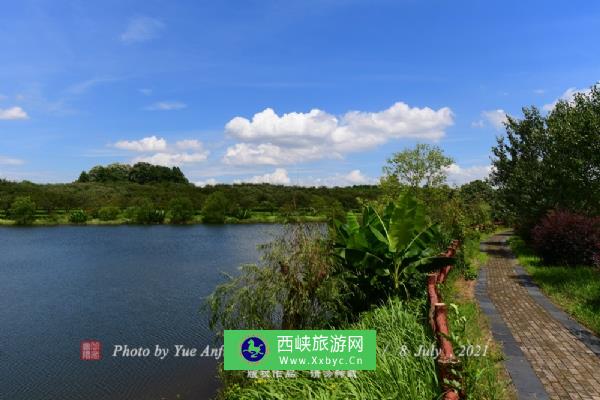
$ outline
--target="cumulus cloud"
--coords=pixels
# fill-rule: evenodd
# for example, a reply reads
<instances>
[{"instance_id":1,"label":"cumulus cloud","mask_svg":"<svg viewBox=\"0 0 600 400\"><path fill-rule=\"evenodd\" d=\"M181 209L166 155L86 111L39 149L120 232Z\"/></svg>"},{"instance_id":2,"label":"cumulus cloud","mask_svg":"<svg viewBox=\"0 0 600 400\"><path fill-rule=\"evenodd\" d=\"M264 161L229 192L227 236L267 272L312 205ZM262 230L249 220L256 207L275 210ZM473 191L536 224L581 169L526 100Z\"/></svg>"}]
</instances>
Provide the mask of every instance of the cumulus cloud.
<instances>
[{"instance_id":1,"label":"cumulus cloud","mask_svg":"<svg viewBox=\"0 0 600 400\"><path fill-rule=\"evenodd\" d=\"M154 111L167 111L178 110L186 108L187 106L186 104L181 102L175 101L165 101L161 102L158 102L144 108L147 110Z\"/></svg>"},{"instance_id":2,"label":"cumulus cloud","mask_svg":"<svg viewBox=\"0 0 600 400\"><path fill-rule=\"evenodd\" d=\"M481 114L482 119L472 122L471 126L478 128L482 128L486 126L486 123L489 124L498 130L504 128L504 124L507 120L506 113L505 111L501 109L494 110L482 111Z\"/></svg>"},{"instance_id":3,"label":"cumulus cloud","mask_svg":"<svg viewBox=\"0 0 600 400\"><path fill-rule=\"evenodd\" d=\"M4 109L0 109L0 120L22 120L27 119L29 118L28 114L20 107L17 106L13 107Z\"/></svg>"},{"instance_id":4,"label":"cumulus cloud","mask_svg":"<svg viewBox=\"0 0 600 400\"><path fill-rule=\"evenodd\" d=\"M24 164L24 160L9 157L3 156L0 155L0 165L20 165Z\"/></svg>"},{"instance_id":5,"label":"cumulus cloud","mask_svg":"<svg viewBox=\"0 0 600 400\"><path fill-rule=\"evenodd\" d=\"M176 142L176 147L180 149L186 150L187 149L202 149L202 144L200 141L193 139L187 139L185 140L181 140Z\"/></svg>"},{"instance_id":6,"label":"cumulus cloud","mask_svg":"<svg viewBox=\"0 0 600 400\"><path fill-rule=\"evenodd\" d=\"M462 167L455 163L453 163L445 169L449 184L460 185L475 180L482 179L486 178L490 173L492 171L492 167L489 165L483 165L467 167Z\"/></svg>"},{"instance_id":7,"label":"cumulus cloud","mask_svg":"<svg viewBox=\"0 0 600 400\"><path fill-rule=\"evenodd\" d=\"M151 136L136 140L130 141L124 140L114 143L114 147L124 150L141 153L148 153L134 157L132 162L147 162L153 164L167 166L179 166L185 164L192 164L202 162L208 158L209 150L204 150L203 145L200 141L193 139L189 139L177 141L174 146L170 146L164 138L159 138L155 136Z\"/></svg>"},{"instance_id":8,"label":"cumulus cloud","mask_svg":"<svg viewBox=\"0 0 600 400\"><path fill-rule=\"evenodd\" d=\"M287 170L282 168L277 168L274 172L261 175L254 176L248 179L235 181L235 183L245 182L248 183L267 183L277 185L287 185L291 183Z\"/></svg>"},{"instance_id":9,"label":"cumulus cloud","mask_svg":"<svg viewBox=\"0 0 600 400\"><path fill-rule=\"evenodd\" d=\"M316 160L324 157L324 149L320 146L316 145L308 147L286 147L269 143L261 144L238 143L233 146L228 147L223 160L226 164L243 165L257 164L270 165L292 164L304 161ZM330 154L330 156L336 156L336 154Z\"/></svg>"},{"instance_id":10,"label":"cumulus cloud","mask_svg":"<svg viewBox=\"0 0 600 400\"><path fill-rule=\"evenodd\" d=\"M370 182L370 179L362 173L361 172L361 171L357 169L352 171L346 175L345 175L344 179L350 183L358 185L362 184L366 184Z\"/></svg>"},{"instance_id":11,"label":"cumulus cloud","mask_svg":"<svg viewBox=\"0 0 600 400\"><path fill-rule=\"evenodd\" d=\"M168 153L166 152L156 153L152 155L135 157L133 160L134 163L139 162L146 162L157 165L170 166L179 166L183 164L203 162L208 158L208 151L201 151L203 152L187 153Z\"/></svg>"},{"instance_id":12,"label":"cumulus cloud","mask_svg":"<svg viewBox=\"0 0 600 400\"><path fill-rule=\"evenodd\" d=\"M295 178L293 182L289 175L287 170L283 168L277 168L271 173L267 173L263 175L258 175L243 179L234 180L234 183L265 183L285 185L295 185L309 187L315 187L326 186L330 187L339 186L348 186L375 183L375 180L366 176L359 170L353 170L346 174L336 174L324 177L320 177L306 176Z\"/></svg>"},{"instance_id":13,"label":"cumulus cloud","mask_svg":"<svg viewBox=\"0 0 600 400\"><path fill-rule=\"evenodd\" d=\"M307 113L292 112L279 116L271 107L255 114L251 120L241 117L236 117L226 123L225 132L240 142L228 148L224 157L224 162L230 164L269 164L273 165L290 164L328 157L340 157L346 153L365 150L381 145L392 139L408 138L438 140L444 136L446 128L453 124L453 113L448 107L438 109L411 107L399 101L387 109L379 112L369 112L351 111L339 117L315 108Z\"/></svg>"},{"instance_id":14,"label":"cumulus cloud","mask_svg":"<svg viewBox=\"0 0 600 400\"><path fill-rule=\"evenodd\" d=\"M571 103L574 99L575 95L579 93L588 94L590 93L591 89L579 89L572 87L566 90L560 97L551 103L545 104L542 108L546 111L552 111L560 99Z\"/></svg>"},{"instance_id":15,"label":"cumulus cloud","mask_svg":"<svg viewBox=\"0 0 600 400\"><path fill-rule=\"evenodd\" d=\"M126 44L130 44L147 41L156 38L161 34L165 27L165 24L161 21L157 19L145 16L140 16L131 19L125 31L120 36L122 42Z\"/></svg>"},{"instance_id":16,"label":"cumulus cloud","mask_svg":"<svg viewBox=\"0 0 600 400\"><path fill-rule=\"evenodd\" d=\"M160 151L167 149L167 143L165 139L154 136L150 136L139 140L129 141L124 140L116 142L114 145L117 148L125 150L140 152Z\"/></svg>"},{"instance_id":17,"label":"cumulus cloud","mask_svg":"<svg viewBox=\"0 0 600 400\"><path fill-rule=\"evenodd\" d=\"M195 185L199 187L212 186L216 185L218 183L215 178L210 178L203 181L200 181L194 182Z\"/></svg>"}]
</instances>

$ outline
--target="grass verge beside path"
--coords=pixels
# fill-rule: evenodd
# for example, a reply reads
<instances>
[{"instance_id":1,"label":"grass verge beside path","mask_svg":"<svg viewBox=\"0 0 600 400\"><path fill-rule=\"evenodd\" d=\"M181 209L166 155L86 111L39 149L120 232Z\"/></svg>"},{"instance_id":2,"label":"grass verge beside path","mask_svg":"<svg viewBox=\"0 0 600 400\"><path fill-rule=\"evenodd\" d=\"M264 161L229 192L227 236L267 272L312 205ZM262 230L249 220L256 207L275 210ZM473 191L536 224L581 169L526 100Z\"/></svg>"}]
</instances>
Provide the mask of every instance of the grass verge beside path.
<instances>
[{"instance_id":1,"label":"grass verge beside path","mask_svg":"<svg viewBox=\"0 0 600 400\"><path fill-rule=\"evenodd\" d=\"M541 261L525 243L521 238L513 237L508 241L519 262L531 276L533 280L551 300L596 334L600 336L600 271L592 267L584 266L572 266L567 267L542 265Z\"/></svg>"}]
</instances>

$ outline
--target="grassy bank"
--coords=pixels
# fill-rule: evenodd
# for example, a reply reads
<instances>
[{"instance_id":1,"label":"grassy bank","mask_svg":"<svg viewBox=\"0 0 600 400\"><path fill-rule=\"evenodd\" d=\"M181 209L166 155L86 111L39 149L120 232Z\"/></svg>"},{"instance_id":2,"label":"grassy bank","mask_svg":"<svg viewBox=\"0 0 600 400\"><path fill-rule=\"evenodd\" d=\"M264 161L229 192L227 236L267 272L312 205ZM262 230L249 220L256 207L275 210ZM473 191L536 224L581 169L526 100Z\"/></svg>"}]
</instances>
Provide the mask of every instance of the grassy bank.
<instances>
[{"instance_id":1,"label":"grassy bank","mask_svg":"<svg viewBox=\"0 0 600 400\"><path fill-rule=\"evenodd\" d=\"M517 256L520 263L532 277L535 283L539 285L542 291L547 295L558 305L580 322L597 334L600 334L600 270L586 266L571 266L567 267L542 265L541 261L519 237L512 237L509 242L513 251Z\"/></svg>"}]
</instances>

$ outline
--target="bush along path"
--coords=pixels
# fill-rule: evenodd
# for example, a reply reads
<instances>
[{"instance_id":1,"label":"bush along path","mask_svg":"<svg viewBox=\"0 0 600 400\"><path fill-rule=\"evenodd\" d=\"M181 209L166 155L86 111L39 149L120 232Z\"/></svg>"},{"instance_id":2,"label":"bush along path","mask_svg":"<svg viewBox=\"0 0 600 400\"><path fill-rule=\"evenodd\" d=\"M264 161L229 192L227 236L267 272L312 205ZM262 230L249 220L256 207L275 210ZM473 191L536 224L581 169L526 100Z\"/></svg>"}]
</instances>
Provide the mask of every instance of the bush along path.
<instances>
[{"instance_id":1,"label":"bush along path","mask_svg":"<svg viewBox=\"0 0 600 400\"><path fill-rule=\"evenodd\" d=\"M600 357L595 344L598 339L554 307L539 291L516 261L507 244L510 233L504 233L494 236L481 246L489 254L489 260L479 278L477 296L482 308L490 318L492 330L495 337L503 346L506 357L506 366L521 399L573 399L600 400Z\"/></svg>"}]
</instances>

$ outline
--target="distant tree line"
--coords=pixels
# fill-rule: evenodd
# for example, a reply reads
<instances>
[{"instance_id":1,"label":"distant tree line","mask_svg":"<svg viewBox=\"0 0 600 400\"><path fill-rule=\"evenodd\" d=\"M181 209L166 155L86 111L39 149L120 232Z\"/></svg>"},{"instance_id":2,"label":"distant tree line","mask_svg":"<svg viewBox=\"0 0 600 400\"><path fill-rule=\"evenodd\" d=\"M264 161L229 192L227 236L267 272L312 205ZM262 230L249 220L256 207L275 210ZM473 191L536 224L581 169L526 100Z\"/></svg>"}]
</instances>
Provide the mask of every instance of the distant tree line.
<instances>
[{"instance_id":1,"label":"distant tree line","mask_svg":"<svg viewBox=\"0 0 600 400\"><path fill-rule=\"evenodd\" d=\"M15 202L23 210L32 208L47 215L66 213L70 215L69 221L73 223L85 222L89 218L97 218L103 221L113 220L120 217L140 223L161 223L167 217L171 223L182 223L192 220L195 214L202 213L205 222L222 222L228 217L239 219L249 218L252 213L277 213L285 216L302 215L324 215L341 214L348 210L359 209L362 200L374 200L382 193L378 186L365 185L349 187L301 187L265 184L221 184L212 186L198 187L190 183L178 167L170 168L143 163L138 163L132 166L124 164L112 164L105 166L96 166L88 171L84 171L75 182L64 184L36 184L28 181L16 182L0 180L0 218L16 215ZM25 224L31 222L32 212L25 212L21 222ZM83 212L74 213L75 209Z\"/></svg>"}]
</instances>

